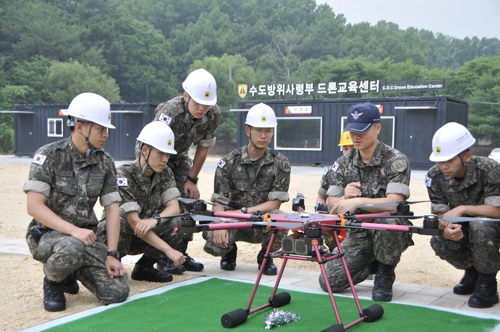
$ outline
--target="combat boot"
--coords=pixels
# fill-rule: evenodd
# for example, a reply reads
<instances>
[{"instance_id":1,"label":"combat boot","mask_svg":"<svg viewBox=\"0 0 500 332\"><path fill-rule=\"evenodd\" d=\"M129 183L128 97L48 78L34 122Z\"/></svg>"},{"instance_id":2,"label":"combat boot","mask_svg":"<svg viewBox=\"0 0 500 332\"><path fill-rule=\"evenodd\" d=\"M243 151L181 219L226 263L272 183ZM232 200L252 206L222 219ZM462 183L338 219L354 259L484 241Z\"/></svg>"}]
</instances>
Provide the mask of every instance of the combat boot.
<instances>
[{"instance_id":1,"label":"combat boot","mask_svg":"<svg viewBox=\"0 0 500 332\"><path fill-rule=\"evenodd\" d=\"M157 282L161 283L164 282L169 282L173 280L172 275L168 273L162 272L152 267L143 266L136 263L132 272L131 277L134 280L142 281Z\"/></svg>"},{"instance_id":2,"label":"combat boot","mask_svg":"<svg viewBox=\"0 0 500 332\"><path fill-rule=\"evenodd\" d=\"M263 274L266 275L276 275L277 273L277 268L275 264L273 263L273 259L270 257L268 257L266 263L266 264L263 270ZM265 254L265 250L263 249L262 248L257 257L258 269L260 270L262 262L264 258Z\"/></svg>"},{"instance_id":3,"label":"combat boot","mask_svg":"<svg viewBox=\"0 0 500 332\"><path fill-rule=\"evenodd\" d=\"M77 294L79 290L79 286L77 280L77 276L76 278L77 271L75 271L67 277L66 278L63 282L64 288L63 286L64 292L64 293L75 294Z\"/></svg>"},{"instance_id":4,"label":"combat boot","mask_svg":"<svg viewBox=\"0 0 500 332\"><path fill-rule=\"evenodd\" d=\"M178 275L182 274L186 271L185 266L181 265L176 266L173 262L172 260L167 257L167 258L162 259L157 262L157 269L162 272Z\"/></svg>"},{"instance_id":5,"label":"combat boot","mask_svg":"<svg viewBox=\"0 0 500 332\"><path fill-rule=\"evenodd\" d=\"M464 295L468 295L473 293L476 287L479 276L479 272L473 267L466 269L464 275L458 284L454 286L453 291L454 294Z\"/></svg>"},{"instance_id":6,"label":"combat boot","mask_svg":"<svg viewBox=\"0 0 500 332\"><path fill-rule=\"evenodd\" d=\"M204 265L200 262L196 262L193 258L188 255L186 251L187 251L188 242L187 240L183 240L177 247L176 249L181 252L186 256L185 261L183 265L186 271L191 271L198 272L203 270L204 269Z\"/></svg>"},{"instance_id":7,"label":"combat boot","mask_svg":"<svg viewBox=\"0 0 500 332\"><path fill-rule=\"evenodd\" d=\"M498 294L497 289L496 273L491 273L487 274L483 273L479 273L477 287L475 291L470 297L468 301L468 306L476 308L488 308L499 302L499 298Z\"/></svg>"},{"instance_id":8,"label":"combat boot","mask_svg":"<svg viewBox=\"0 0 500 332\"><path fill-rule=\"evenodd\" d=\"M379 262L379 266L376 275L375 274L374 287L372 293L372 301L391 302L393 294L392 291L392 286L395 280L395 275L394 271L396 266L394 265L387 265Z\"/></svg>"},{"instance_id":9,"label":"combat boot","mask_svg":"<svg viewBox=\"0 0 500 332\"><path fill-rule=\"evenodd\" d=\"M220 268L223 270L230 271L234 271L236 267L237 250L237 246L234 242L233 248L229 253L222 257L220 264Z\"/></svg>"},{"instance_id":10,"label":"combat boot","mask_svg":"<svg viewBox=\"0 0 500 332\"><path fill-rule=\"evenodd\" d=\"M64 294L64 287L63 282L59 282L49 281L45 276L43 285L44 295L44 307L46 311L53 312L64 311L66 308L66 300Z\"/></svg>"}]
</instances>

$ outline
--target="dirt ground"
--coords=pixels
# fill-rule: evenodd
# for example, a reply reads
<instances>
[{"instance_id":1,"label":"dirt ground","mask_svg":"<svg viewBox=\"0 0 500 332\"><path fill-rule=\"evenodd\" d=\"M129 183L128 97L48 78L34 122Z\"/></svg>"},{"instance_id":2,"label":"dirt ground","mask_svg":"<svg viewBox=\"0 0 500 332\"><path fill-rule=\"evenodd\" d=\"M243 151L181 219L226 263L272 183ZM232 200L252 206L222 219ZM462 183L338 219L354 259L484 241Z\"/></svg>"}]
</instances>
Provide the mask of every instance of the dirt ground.
<instances>
[{"instance_id":1,"label":"dirt ground","mask_svg":"<svg viewBox=\"0 0 500 332\"><path fill-rule=\"evenodd\" d=\"M95 296L82 286L78 295L67 295L67 310L59 313L50 313L45 311L42 304L43 296L42 284L43 276L42 265L28 256L0 255L0 282L0 331L15 331L101 305ZM455 269L435 256L429 244L429 236L414 234L413 238L415 245L406 250L396 270L396 280L400 282L450 288L461 278L462 272ZM26 212L26 196L21 189L29 174L29 164L0 164L0 239L24 239L27 225L31 219ZM317 194L316 193L321 177L316 175L294 174L292 166L291 182L289 192L292 199L299 191L305 196L306 211L312 211ZM243 243L238 243L238 261L255 263L260 246ZM213 190L213 171L201 171L199 186L203 200L209 200ZM200 234L195 234L194 241L189 244L188 253L199 261L214 258L202 251L203 241ZM427 194L423 180L411 180L411 200L427 200ZM131 296L164 285L130 280L131 288ZM290 261L286 266L302 269L320 270L317 265L306 262ZM417 215L430 214L430 203L412 204L412 211ZM174 276L174 282L196 277L197 273L186 273L180 276ZM291 201L282 205L281 209L291 213ZM216 162L218 157L210 156L208 162ZM415 220L414 224L421 227L421 220ZM132 267L127 265L126 270L131 273ZM96 207L99 216L102 211L100 207ZM274 260L279 265L280 259Z\"/></svg>"}]
</instances>

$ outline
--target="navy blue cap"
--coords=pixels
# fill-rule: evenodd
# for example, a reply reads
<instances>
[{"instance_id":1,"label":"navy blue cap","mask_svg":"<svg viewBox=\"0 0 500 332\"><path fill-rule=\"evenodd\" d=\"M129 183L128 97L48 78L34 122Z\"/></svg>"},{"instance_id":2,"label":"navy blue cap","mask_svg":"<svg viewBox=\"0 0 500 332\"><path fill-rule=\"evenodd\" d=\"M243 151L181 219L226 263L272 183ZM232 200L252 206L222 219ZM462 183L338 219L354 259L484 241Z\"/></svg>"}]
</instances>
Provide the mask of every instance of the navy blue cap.
<instances>
[{"instance_id":1,"label":"navy blue cap","mask_svg":"<svg viewBox=\"0 0 500 332\"><path fill-rule=\"evenodd\" d=\"M349 109L348 114L348 123L344 130L345 131L350 131L355 133L362 134L369 130L373 123L380 122L380 113L378 107L373 104L369 103L361 103L353 106Z\"/></svg>"}]
</instances>

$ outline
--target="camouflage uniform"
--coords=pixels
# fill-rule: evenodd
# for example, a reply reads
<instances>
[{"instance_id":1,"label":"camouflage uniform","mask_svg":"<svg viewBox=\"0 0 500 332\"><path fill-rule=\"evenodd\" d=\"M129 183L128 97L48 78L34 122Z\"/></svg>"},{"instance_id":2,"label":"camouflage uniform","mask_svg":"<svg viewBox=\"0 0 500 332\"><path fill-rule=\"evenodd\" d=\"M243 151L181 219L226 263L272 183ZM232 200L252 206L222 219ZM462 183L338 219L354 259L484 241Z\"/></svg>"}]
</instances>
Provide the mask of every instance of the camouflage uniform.
<instances>
[{"instance_id":1,"label":"camouflage uniform","mask_svg":"<svg viewBox=\"0 0 500 332\"><path fill-rule=\"evenodd\" d=\"M398 194L408 198L410 194L409 186L411 174L410 166L408 158L400 152L379 141L372 157L369 163L364 164L359 155L358 151L354 149L344 156L340 157L332 167L330 179L331 185L327 192L328 196L339 197L343 196L345 187L351 182L361 182L361 197L380 198L385 197L389 194ZM377 261L389 265L396 265L399 261L402 253L408 246L413 244L410 233L376 231L370 230L348 230L348 237L341 244L354 284L364 281L370 273L371 269L370 263ZM325 266L332 291L337 292L350 287L340 258L326 262ZM387 224L406 225L412 225L407 219L387 219ZM325 279L320 275L319 280L321 288L326 291ZM335 248L333 252L337 253L339 249Z\"/></svg>"},{"instance_id":2,"label":"camouflage uniform","mask_svg":"<svg viewBox=\"0 0 500 332\"><path fill-rule=\"evenodd\" d=\"M159 104L155 111L155 120L164 122L173 130L175 137L175 145L176 155L171 155L167 164L172 170L174 174L177 188L182 196L184 192L184 185L191 170L193 163L188 154L190 148L192 144L207 147L211 147L215 145L216 139L216 133L221 120L221 111L217 105L212 106L201 119L196 119L192 117L185 103L183 96L178 96L166 102ZM140 142L136 146L136 157L140 156Z\"/></svg>"},{"instance_id":3,"label":"camouflage uniform","mask_svg":"<svg viewBox=\"0 0 500 332\"><path fill-rule=\"evenodd\" d=\"M323 197L327 197L327 192L331 184L330 182L331 176L331 167L328 167L324 172L321 179L320 183L320 187L319 187L317 192L318 194L319 195ZM327 246L330 251L334 249L336 247L336 243L334 239L333 234L332 232L323 230L323 235L324 245Z\"/></svg>"},{"instance_id":4,"label":"camouflage uniform","mask_svg":"<svg viewBox=\"0 0 500 332\"><path fill-rule=\"evenodd\" d=\"M485 157L474 157L467 163L466 176L462 179L445 179L437 164L430 169L425 180L431 205L431 213L436 214L444 213L460 205L478 205L487 204L496 207L500 207L500 167L497 162ZM500 241L500 223L475 221L468 224L461 223L464 236L460 241L448 240L441 236L432 236L430 243L437 256L446 261L458 269L466 269L473 266L481 273L496 273L500 268L500 257L499 253Z\"/></svg>"},{"instance_id":5,"label":"camouflage uniform","mask_svg":"<svg viewBox=\"0 0 500 332\"><path fill-rule=\"evenodd\" d=\"M216 201L235 210L244 207L252 207L271 200L278 200L286 203L289 199L288 190L290 182L290 164L285 155L267 148L264 156L256 161L251 161L248 156L246 145L229 153L219 161L215 175L214 192L211 198L212 203ZM243 241L251 243L261 243L264 250L268 246L272 231L261 228L251 228L240 230L229 230L229 242L227 248L218 248L213 241L213 232L205 232L203 237L207 240L204 249L207 253L217 256L224 256L231 251L236 241ZM281 247L281 240L288 233L285 231L278 231L271 250L276 251ZM279 210L273 210L268 213L284 213Z\"/></svg>"},{"instance_id":6,"label":"camouflage uniform","mask_svg":"<svg viewBox=\"0 0 500 332\"><path fill-rule=\"evenodd\" d=\"M176 199L181 196L178 190L175 186L175 182L173 174L169 167L165 167L162 173L154 173L152 179L142 175L142 169L139 164L139 160L137 158L133 163L120 166L117 170L117 182L122 201L120 208L121 222L120 237L118 245L118 249L122 257L129 254L134 255L145 253L149 257L159 260L167 257L163 252L150 245L135 235L133 230L129 227L126 217L127 213L136 211L141 219L146 219L151 217L155 214L160 214L165 208L167 203L172 200ZM152 231L173 248L183 239L181 235L173 232L173 228L177 226L181 218L173 218L153 228ZM99 223L97 235L106 243L106 224L104 220Z\"/></svg>"},{"instance_id":7,"label":"camouflage uniform","mask_svg":"<svg viewBox=\"0 0 500 332\"><path fill-rule=\"evenodd\" d=\"M92 151L87 159L79 154L70 138L43 146L36 153L30 168L29 180L25 184L23 188L25 192L31 191L41 193L47 197L46 206L63 219L81 228L91 229L95 231L98 221L93 209L98 197L102 206L107 206L121 201L116 184L116 172L113 160L110 155L101 150ZM29 224L26 235L27 242L34 259L44 263L44 272L48 280L60 282L75 271L82 284L98 297L102 303L107 304L124 301L129 295L129 285L127 276L110 278L105 266L107 248L103 242L98 239L93 245L86 246L79 240L68 235L50 229L34 219ZM44 234L37 243L30 231L34 227L38 227Z\"/></svg>"}]
</instances>

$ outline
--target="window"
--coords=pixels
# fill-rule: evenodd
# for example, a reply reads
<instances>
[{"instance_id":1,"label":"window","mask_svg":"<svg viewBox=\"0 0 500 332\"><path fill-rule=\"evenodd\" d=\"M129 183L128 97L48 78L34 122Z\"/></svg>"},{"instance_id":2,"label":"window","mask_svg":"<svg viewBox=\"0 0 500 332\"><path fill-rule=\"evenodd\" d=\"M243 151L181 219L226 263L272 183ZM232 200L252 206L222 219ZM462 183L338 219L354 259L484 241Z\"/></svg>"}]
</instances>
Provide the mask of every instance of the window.
<instances>
[{"instance_id":1,"label":"window","mask_svg":"<svg viewBox=\"0 0 500 332\"><path fill-rule=\"evenodd\" d=\"M277 118L278 122L274 138L275 150L299 150L320 151L322 148L322 117L291 117L287 118Z\"/></svg>"},{"instance_id":2,"label":"window","mask_svg":"<svg viewBox=\"0 0 500 332\"><path fill-rule=\"evenodd\" d=\"M379 141L380 141L394 148L395 124L395 116L381 116L381 130L378 137ZM341 123L341 133L347 124L347 117L343 116Z\"/></svg>"},{"instance_id":3,"label":"window","mask_svg":"<svg viewBox=\"0 0 500 332\"><path fill-rule=\"evenodd\" d=\"M55 118L50 118L46 120L48 125L47 129L48 137L63 137L63 119Z\"/></svg>"}]
</instances>

